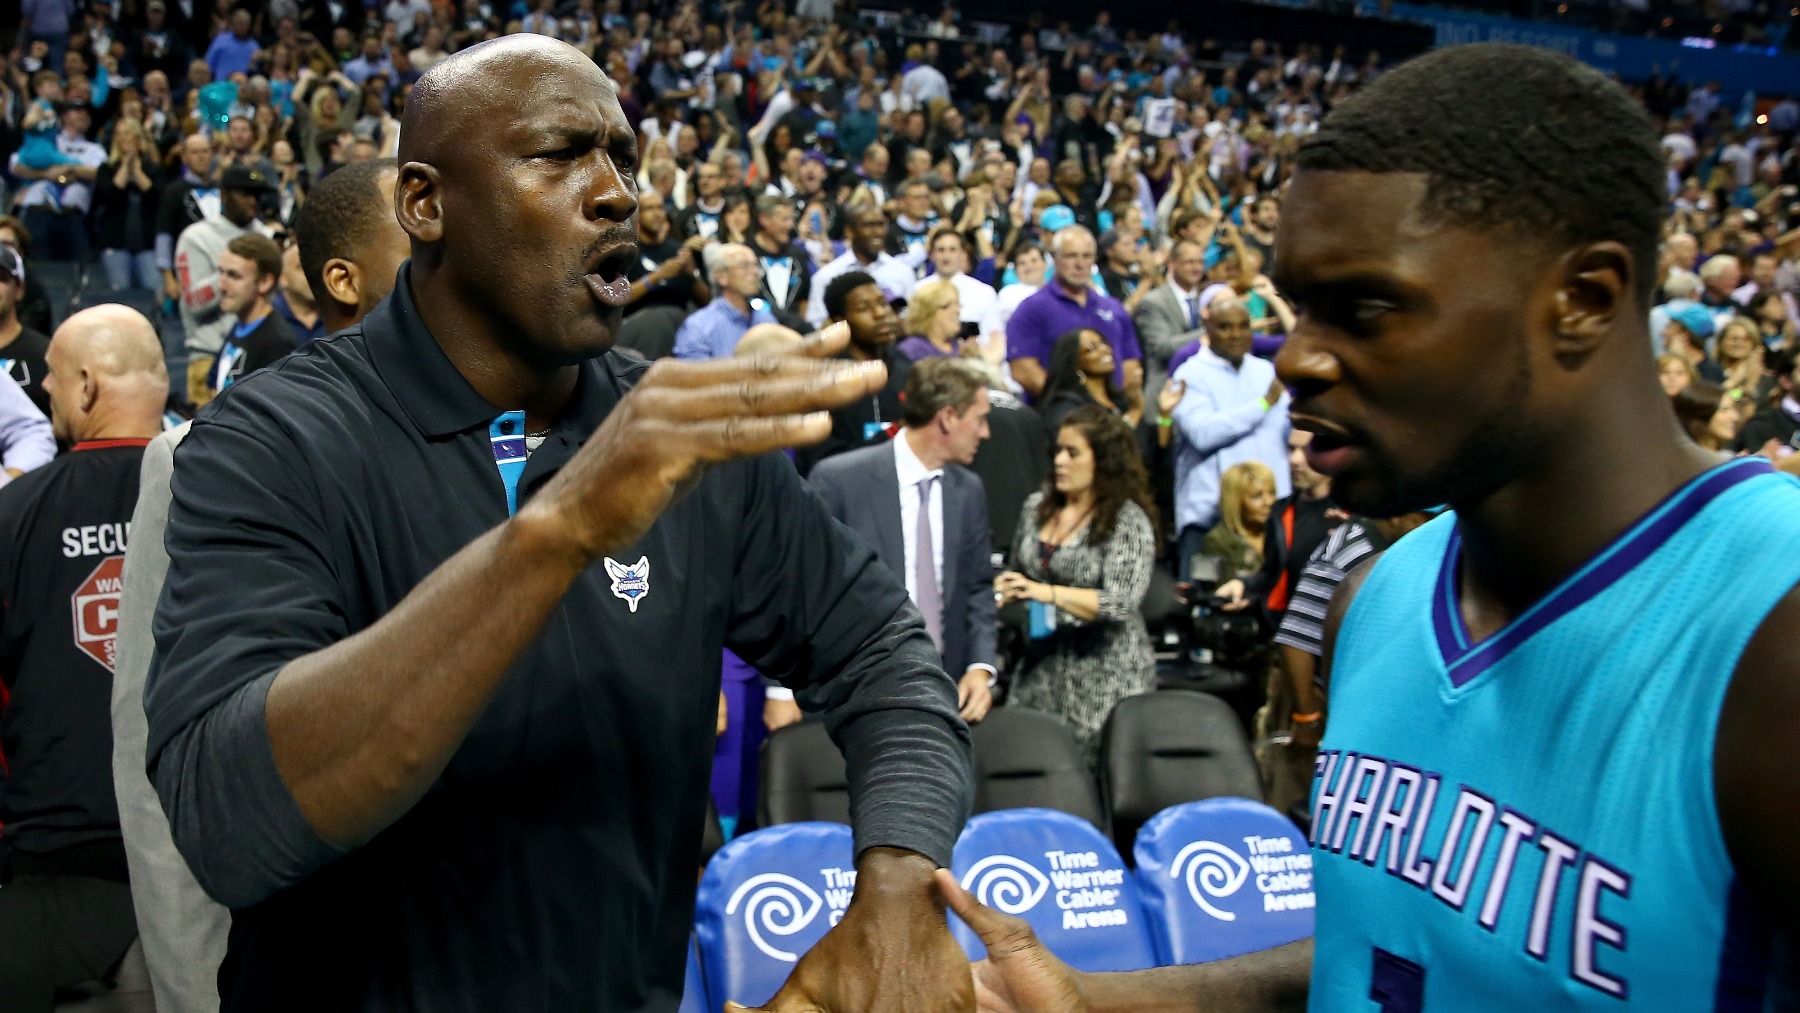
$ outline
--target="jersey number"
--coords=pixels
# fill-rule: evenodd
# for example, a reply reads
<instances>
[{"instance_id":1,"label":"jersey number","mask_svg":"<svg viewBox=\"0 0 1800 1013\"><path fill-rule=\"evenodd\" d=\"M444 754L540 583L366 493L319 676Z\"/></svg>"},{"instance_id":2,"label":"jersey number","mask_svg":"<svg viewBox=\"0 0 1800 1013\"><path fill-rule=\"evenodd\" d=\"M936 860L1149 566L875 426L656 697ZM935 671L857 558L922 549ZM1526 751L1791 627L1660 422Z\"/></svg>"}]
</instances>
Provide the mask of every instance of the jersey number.
<instances>
[{"instance_id":1,"label":"jersey number","mask_svg":"<svg viewBox=\"0 0 1800 1013\"><path fill-rule=\"evenodd\" d=\"M1373 948L1373 960L1370 999L1380 1004L1381 1013L1419 1013L1423 1010L1424 969L1418 964L1379 948Z\"/></svg>"}]
</instances>

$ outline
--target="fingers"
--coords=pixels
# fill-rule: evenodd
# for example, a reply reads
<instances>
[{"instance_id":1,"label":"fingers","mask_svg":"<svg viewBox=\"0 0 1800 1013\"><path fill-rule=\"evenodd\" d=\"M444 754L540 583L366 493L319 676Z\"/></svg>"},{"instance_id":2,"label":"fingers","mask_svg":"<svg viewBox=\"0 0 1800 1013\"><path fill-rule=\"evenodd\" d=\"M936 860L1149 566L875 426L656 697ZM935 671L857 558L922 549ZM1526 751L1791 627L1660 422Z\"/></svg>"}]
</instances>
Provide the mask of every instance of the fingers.
<instances>
[{"instance_id":1,"label":"fingers","mask_svg":"<svg viewBox=\"0 0 1800 1013\"><path fill-rule=\"evenodd\" d=\"M778 366L768 374L742 373L730 380L700 388L647 387L640 396L639 407L655 417L681 422L715 419L733 415L773 416L831 409L880 391L886 382L886 367L880 362L842 363L819 363L790 357L791 365L774 358L754 368L766 368L772 363Z\"/></svg>"},{"instance_id":2,"label":"fingers","mask_svg":"<svg viewBox=\"0 0 1800 1013\"><path fill-rule=\"evenodd\" d=\"M706 463L716 463L788 448L811 445L825 439L831 432L830 413L820 411L802 415L786 415L771 417L753 417L737 416L691 423L682 428L680 435L688 444L694 459Z\"/></svg>"},{"instance_id":3,"label":"fingers","mask_svg":"<svg viewBox=\"0 0 1800 1013\"><path fill-rule=\"evenodd\" d=\"M799 349L802 354L811 358L827 358L835 355L847 347L850 337L850 329L847 322L830 323L823 329L805 337Z\"/></svg>"},{"instance_id":4,"label":"fingers","mask_svg":"<svg viewBox=\"0 0 1800 1013\"><path fill-rule=\"evenodd\" d=\"M937 869L934 874L935 881L948 906L973 930L987 948L990 960L998 961L1038 945L1035 934L1028 923L1016 917L1003 914L981 904L957 883L953 874L948 869Z\"/></svg>"}]
</instances>

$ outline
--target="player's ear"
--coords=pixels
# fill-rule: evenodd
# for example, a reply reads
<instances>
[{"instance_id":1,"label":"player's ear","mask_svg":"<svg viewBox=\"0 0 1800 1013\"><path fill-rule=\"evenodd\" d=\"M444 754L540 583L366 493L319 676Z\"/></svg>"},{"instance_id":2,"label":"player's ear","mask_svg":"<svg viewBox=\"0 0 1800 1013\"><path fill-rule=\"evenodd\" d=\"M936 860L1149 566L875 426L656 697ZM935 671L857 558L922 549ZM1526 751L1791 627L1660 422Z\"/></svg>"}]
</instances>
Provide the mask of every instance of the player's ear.
<instances>
[{"instance_id":1,"label":"player's ear","mask_svg":"<svg viewBox=\"0 0 1800 1013\"><path fill-rule=\"evenodd\" d=\"M361 305L361 270L355 263L339 258L334 258L327 261L322 270L322 277L327 293L332 300L342 305L356 307Z\"/></svg>"},{"instance_id":2,"label":"player's ear","mask_svg":"<svg viewBox=\"0 0 1800 1013\"><path fill-rule=\"evenodd\" d=\"M1572 367L1584 360L1610 335L1623 315L1635 312L1636 265L1634 256L1624 244L1614 241L1604 241L1581 246L1565 254L1561 261L1557 289L1551 302L1553 350L1558 360Z\"/></svg>"},{"instance_id":3,"label":"player's ear","mask_svg":"<svg viewBox=\"0 0 1800 1013\"><path fill-rule=\"evenodd\" d=\"M101 385L99 377L90 369L84 368L81 371L81 388L80 407L84 414L92 412L99 398Z\"/></svg>"}]
</instances>

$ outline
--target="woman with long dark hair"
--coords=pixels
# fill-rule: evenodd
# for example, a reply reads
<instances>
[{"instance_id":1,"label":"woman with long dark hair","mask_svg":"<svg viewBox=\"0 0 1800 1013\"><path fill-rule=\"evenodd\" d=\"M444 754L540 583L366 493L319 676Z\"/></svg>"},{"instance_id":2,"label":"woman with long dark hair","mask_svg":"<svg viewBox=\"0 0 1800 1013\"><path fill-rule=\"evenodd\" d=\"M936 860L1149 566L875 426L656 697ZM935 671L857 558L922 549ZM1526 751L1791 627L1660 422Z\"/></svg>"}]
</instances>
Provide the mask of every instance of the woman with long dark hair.
<instances>
[{"instance_id":1,"label":"woman with long dark hair","mask_svg":"<svg viewBox=\"0 0 1800 1013\"><path fill-rule=\"evenodd\" d=\"M1135 428L1141 420L1143 406L1131 404L1125 393L1114 384L1114 357L1110 345L1104 336L1092 329L1080 328L1062 334L1053 346L1039 403L1043 421L1053 440L1067 416L1080 407L1094 405L1122 416L1128 425Z\"/></svg>"},{"instance_id":2,"label":"woman with long dark hair","mask_svg":"<svg viewBox=\"0 0 1800 1013\"><path fill-rule=\"evenodd\" d=\"M1028 601L1031 614L1026 661L1011 691L1015 703L1058 715L1068 722L1092 762L1096 757L1100 731L1114 704L1154 688L1154 655L1139 608L1149 585L1157 545L1156 512L1133 432L1119 416L1094 404L1072 410L1057 433L1052 478L1024 503L1010 569L994 582L1002 601Z\"/></svg>"}]
</instances>

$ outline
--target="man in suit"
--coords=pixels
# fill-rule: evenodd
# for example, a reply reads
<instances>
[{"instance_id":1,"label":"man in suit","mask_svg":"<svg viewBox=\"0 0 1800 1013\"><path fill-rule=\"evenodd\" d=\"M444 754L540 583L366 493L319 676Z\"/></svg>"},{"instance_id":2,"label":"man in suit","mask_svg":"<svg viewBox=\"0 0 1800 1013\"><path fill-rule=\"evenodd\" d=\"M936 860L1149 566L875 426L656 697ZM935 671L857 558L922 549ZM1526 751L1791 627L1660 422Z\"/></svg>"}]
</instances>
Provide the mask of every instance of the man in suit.
<instances>
[{"instance_id":1,"label":"man in suit","mask_svg":"<svg viewBox=\"0 0 1800 1013\"><path fill-rule=\"evenodd\" d=\"M959 705L965 721L980 722L990 707L996 655L996 612L986 496L980 478L966 468L988 433L990 405L984 375L973 364L957 358L937 358L917 363L905 389L901 431L894 440L820 461L809 477L831 514L873 544L882 560L902 577L944 659L946 672L959 673Z\"/></svg>"},{"instance_id":2,"label":"man in suit","mask_svg":"<svg viewBox=\"0 0 1800 1013\"><path fill-rule=\"evenodd\" d=\"M1171 357L1182 348L1205 336L1200 296L1205 286L1205 267L1204 248L1190 240L1182 240L1173 245L1168 263L1168 281L1152 290L1141 302L1134 313L1134 320L1144 353L1147 391L1158 390L1167 379Z\"/></svg>"}]
</instances>

